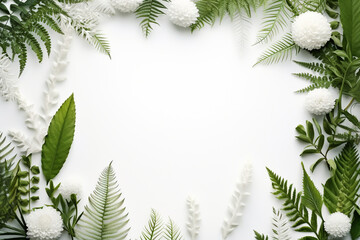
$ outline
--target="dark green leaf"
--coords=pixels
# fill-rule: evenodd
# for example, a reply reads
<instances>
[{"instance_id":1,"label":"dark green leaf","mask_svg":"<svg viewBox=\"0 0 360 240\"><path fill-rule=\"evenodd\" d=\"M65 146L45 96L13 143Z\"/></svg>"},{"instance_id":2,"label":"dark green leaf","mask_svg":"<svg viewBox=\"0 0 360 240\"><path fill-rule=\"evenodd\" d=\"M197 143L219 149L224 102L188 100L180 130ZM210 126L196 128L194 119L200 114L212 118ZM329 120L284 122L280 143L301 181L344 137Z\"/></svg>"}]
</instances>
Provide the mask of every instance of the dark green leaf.
<instances>
[{"instance_id":1,"label":"dark green leaf","mask_svg":"<svg viewBox=\"0 0 360 240\"><path fill-rule=\"evenodd\" d=\"M355 240L359 238L360 236L360 216L358 212L356 211L354 211L354 213L352 225L350 233L351 233L352 240Z\"/></svg>"},{"instance_id":2,"label":"dark green leaf","mask_svg":"<svg viewBox=\"0 0 360 240\"><path fill-rule=\"evenodd\" d=\"M310 178L305 169L303 164L302 163L303 173L303 190L302 203L307 207L318 214L320 217L321 215L321 211L323 203L321 194L315 186L313 182Z\"/></svg>"}]
</instances>

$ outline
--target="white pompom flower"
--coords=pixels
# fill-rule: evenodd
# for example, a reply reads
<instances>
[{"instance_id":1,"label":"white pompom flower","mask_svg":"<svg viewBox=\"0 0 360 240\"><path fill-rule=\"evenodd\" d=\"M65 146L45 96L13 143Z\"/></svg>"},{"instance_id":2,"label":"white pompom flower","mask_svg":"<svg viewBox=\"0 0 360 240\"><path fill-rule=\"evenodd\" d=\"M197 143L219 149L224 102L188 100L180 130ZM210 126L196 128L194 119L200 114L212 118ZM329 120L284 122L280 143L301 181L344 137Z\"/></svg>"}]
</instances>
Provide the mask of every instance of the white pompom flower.
<instances>
[{"instance_id":1,"label":"white pompom flower","mask_svg":"<svg viewBox=\"0 0 360 240\"><path fill-rule=\"evenodd\" d=\"M63 230L63 222L59 212L54 209L55 208L49 207L45 207L41 209L37 209L33 211L27 216L26 220L27 228L28 228L27 233L28 237L33 240L51 240L59 238Z\"/></svg>"},{"instance_id":2,"label":"white pompom flower","mask_svg":"<svg viewBox=\"0 0 360 240\"><path fill-rule=\"evenodd\" d=\"M111 0L111 3L112 7L120 11L120 12L127 13L131 13L135 11L143 1L144 0Z\"/></svg>"},{"instance_id":3,"label":"white pompom flower","mask_svg":"<svg viewBox=\"0 0 360 240\"><path fill-rule=\"evenodd\" d=\"M183 27L188 27L196 22L196 21L199 16L199 11L196 6L195 3L190 0L172 0L169 4L167 11L167 15L168 15L171 22L176 25Z\"/></svg>"},{"instance_id":4,"label":"white pompom flower","mask_svg":"<svg viewBox=\"0 0 360 240\"><path fill-rule=\"evenodd\" d=\"M313 114L318 115L322 115L326 114L330 112L334 109L335 105L335 99L332 93L327 89L323 88L318 88L320 89L314 89L313 91L309 92L305 100L305 106L308 111Z\"/></svg>"},{"instance_id":5,"label":"white pompom flower","mask_svg":"<svg viewBox=\"0 0 360 240\"><path fill-rule=\"evenodd\" d=\"M321 13L308 11L308 12L303 13L296 17L292 25L292 37L295 43L300 47L308 50L319 49L325 45L329 41L331 37L331 27L325 16L324 17Z\"/></svg>"},{"instance_id":6,"label":"white pompom flower","mask_svg":"<svg viewBox=\"0 0 360 240\"><path fill-rule=\"evenodd\" d=\"M71 199L71 195L74 194L76 195L77 199L80 199L81 197L82 191L82 187L81 180L74 178L69 178L62 181L58 190L58 193L61 194L64 199L69 201Z\"/></svg>"},{"instance_id":7,"label":"white pompom flower","mask_svg":"<svg viewBox=\"0 0 360 240\"><path fill-rule=\"evenodd\" d=\"M331 237L337 238L346 236L350 231L351 227L351 219L346 215L340 212L336 212L332 214L326 219L326 220L324 224L325 230Z\"/></svg>"}]
</instances>

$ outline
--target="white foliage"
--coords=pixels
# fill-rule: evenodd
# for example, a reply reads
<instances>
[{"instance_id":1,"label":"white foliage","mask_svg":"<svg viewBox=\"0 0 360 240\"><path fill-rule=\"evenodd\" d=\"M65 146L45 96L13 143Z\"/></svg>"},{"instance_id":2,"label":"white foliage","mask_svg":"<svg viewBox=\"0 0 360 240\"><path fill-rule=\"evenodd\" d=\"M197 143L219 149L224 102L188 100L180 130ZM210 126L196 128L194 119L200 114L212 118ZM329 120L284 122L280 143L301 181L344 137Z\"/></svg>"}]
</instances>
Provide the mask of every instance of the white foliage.
<instances>
[{"instance_id":1,"label":"white foliage","mask_svg":"<svg viewBox=\"0 0 360 240\"><path fill-rule=\"evenodd\" d=\"M186 225L189 235L190 233L191 240L196 240L199 234L201 220L200 216L199 203L194 198L190 197L188 197L187 202L187 207L188 221Z\"/></svg>"},{"instance_id":2,"label":"white foliage","mask_svg":"<svg viewBox=\"0 0 360 240\"><path fill-rule=\"evenodd\" d=\"M0 55L0 93L4 98L6 101L10 101L15 99L18 91L17 84L15 80L13 75L10 72L10 65L11 63L8 57L4 54Z\"/></svg>"},{"instance_id":3,"label":"white foliage","mask_svg":"<svg viewBox=\"0 0 360 240\"><path fill-rule=\"evenodd\" d=\"M244 12L237 12L234 17L232 21L233 29L236 41L239 43L240 50L248 41L248 38L247 38L249 30L251 26L249 25L251 24L248 17L247 16Z\"/></svg>"},{"instance_id":4,"label":"white foliage","mask_svg":"<svg viewBox=\"0 0 360 240\"><path fill-rule=\"evenodd\" d=\"M230 203L228 207L228 212L227 216L224 220L221 230L223 239L227 239L228 236L238 227L243 210L245 206L245 198L250 194L247 190L247 186L250 184L252 176L252 164L249 162L243 166L241 173L240 178L236 185L236 188L234 192Z\"/></svg>"},{"instance_id":5,"label":"white foliage","mask_svg":"<svg viewBox=\"0 0 360 240\"><path fill-rule=\"evenodd\" d=\"M273 209L273 218L272 222L273 226L273 239L276 240L291 240L290 233L290 226L288 220L280 211L275 211L277 210Z\"/></svg>"}]
</instances>

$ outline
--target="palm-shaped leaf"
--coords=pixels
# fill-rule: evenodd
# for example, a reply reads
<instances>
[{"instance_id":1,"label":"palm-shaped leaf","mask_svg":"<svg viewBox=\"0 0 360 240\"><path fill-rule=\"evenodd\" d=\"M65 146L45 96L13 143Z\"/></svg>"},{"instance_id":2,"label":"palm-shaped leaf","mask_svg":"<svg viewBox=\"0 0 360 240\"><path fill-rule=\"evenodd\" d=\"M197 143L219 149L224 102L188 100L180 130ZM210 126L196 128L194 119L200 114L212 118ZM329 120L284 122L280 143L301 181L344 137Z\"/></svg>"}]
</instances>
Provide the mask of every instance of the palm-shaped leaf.
<instances>
[{"instance_id":1,"label":"palm-shaped leaf","mask_svg":"<svg viewBox=\"0 0 360 240\"><path fill-rule=\"evenodd\" d=\"M80 220L76 229L76 237L81 240L103 240L107 239L116 240L121 240L125 239L129 231L127 227L128 219L128 215L125 211L124 203L124 199L121 199L121 193L119 189L113 169L110 162L110 165L103 170L94 191L90 196L88 205L85 208L84 214Z\"/></svg>"}]
</instances>

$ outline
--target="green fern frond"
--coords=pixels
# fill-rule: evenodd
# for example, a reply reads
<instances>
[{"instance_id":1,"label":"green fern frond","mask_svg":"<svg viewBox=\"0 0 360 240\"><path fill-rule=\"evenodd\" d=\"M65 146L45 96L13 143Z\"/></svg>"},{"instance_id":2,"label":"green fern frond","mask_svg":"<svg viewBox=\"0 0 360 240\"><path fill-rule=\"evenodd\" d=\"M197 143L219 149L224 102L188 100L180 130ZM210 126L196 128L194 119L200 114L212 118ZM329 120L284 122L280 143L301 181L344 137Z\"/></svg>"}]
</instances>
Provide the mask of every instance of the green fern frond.
<instances>
[{"instance_id":1,"label":"green fern frond","mask_svg":"<svg viewBox=\"0 0 360 240\"><path fill-rule=\"evenodd\" d=\"M268 173L270 178L272 182L272 186L274 190L273 194L279 199L284 201L283 206L284 206L283 210L288 213L286 215L288 216L290 221L293 222L292 228L296 231L313 233L317 236L323 232L323 226L320 227L319 234L318 231L318 223L317 216L314 211L309 218L309 210L302 204L302 196L301 192L297 192L293 185L288 185L288 182L267 168ZM318 237L317 239L323 239Z\"/></svg>"},{"instance_id":2,"label":"green fern frond","mask_svg":"<svg viewBox=\"0 0 360 240\"><path fill-rule=\"evenodd\" d=\"M45 27L38 23L34 23L29 30L37 34L43 42L46 48L48 56L49 54L50 56L51 48L51 39L49 34Z\"/></svg>"},{"instance_id":3,"label":"green fern frond","mask_svg":"<svg viewBox=\"0 0 360 240\"><path fill-rule=\"evenodd\" d=\"M25 36L25 41L31 48L36 55L40 63L43 59L43 52L41 48L40 44L37 40L31 33L27 33Z\"/></svg>"},{"instance_id":4,"label":"green fern frond","mask_svg":"<svg viewBox=\"0 0 360 240\"><path fill-rule=\"evenodd\" d=\"M164 238L167 240L180 240L184 239L182 237L179 229L174 223L171 219L169 219L169 223L166 225L165 230Z\"/></svg>"},{"instance_id":5,"label":"green fern frond","mask_svg":"<svg viewBox=\"0 0 360 240\"><path fill-rule=\"evenodd\" d=\"M110 49L110 45L106 38L103 35L95 33L96 34L92 34L91 39L90 37L89 41L99 52L106 54L111 58Z\"/></svg>"},{"instance_id":6,"label":"green fern frond","mask_svg":"<svg viewBox=\"0 0 360 240\"><path fill-rule=\"evenodd\" d=\"M360 161L359 160L359 155L354 144L348 143L343 149L339 156L334 159L336 165L336 169L334 174L326 183L324 189L324 202L327 207L331 213L338 211L343 213L347 215L350 215L354 208L354 202L357 202L358 197L357 193L360 187L360 181L358 173Z\"/></svg>"},{"instance_id":7,"label":"green fern frond","mask_svg":"<svg viewBox=\"0 0 360 240\"><path fill-rule=\"evenodd\" d=\"M140 5L136 11L135 10L136 17L142 19L140 23L141 26L144 33L147 38L153 29L153 24L158 25L157 19L160 15L164 14L163 10L167 8L165 6L162 1L163 0L144 0Z\"/></svg>"},{"instance_id":8,"label":"green fern frond","mask_svg":"<svg viewBox=\"0 0 360 240\"><path fill-rule=\"evenodd\" d=\"M254 231L255 237L256 240L269 240L269 237L265 235L261 234L256 231Z\"/></svg>"},{"instance_id":9,"label":"green fern frond","mask_svg":"<svg viewBox=\"0 0 360 240\"><path fill-rule=\"evenodd\" d=\"M264 11L264 13L265 17L263 18L262 29L259 33L257 37L256 44L263 42L265 42L270 39L276 34L279 32L279 29L284 29L287 25L288 27L289 19L290 17L287 9L287 5L286 0L274 0Z\"/></svg>"},{"instance_id":10,"label":"green fern frond","mask_svg":"<svg viewBox=\"0 0 360 240\"><path fill-rule=\"evenodd\" d=\"M326 83L322 84L321 84L316 83L312 84L306 87L296 91L296 93L306 93L314 90L315 89L322 88L326 88L330 87L330 84Z\"/></svg>"},{"instance_id":11,"label":"green fern frond","mask_svg":"<svg viewBox=\"0 0 360 240\"><path fill-rule=\"evenodd\" d=\"M317 72L321 74L325 73L326 72L326 68L324 64L315 62L309 62L311 63L306 62L294 61L296 63L301 66L309 69L315 72Z\"/></svg>"},{"instance_id":12,"label":"green fern frond","mask_svg":"<svg viewBox=\"0 0 360 240\"><path fill-rule=\"evenodd\" d=\"M257 62L254 66L260 63L270 64L275 63L286 60L286 59L291 58L292 54L295 49L296 53L299 52L299 49L295 44L290 33L287 33L283 38L283 39L278 42L274 44L266 51L261 55Z\"/></svg>"},{"instance_id":13,"label":"green fern frond","mask_svg":"<svg viewBox=\"0 0 360 240\"><path fill-rule=\"evenodd\" d=\"M198 29L199 30L205 26L205 24L213 25L216 19L216 16L218 16L219 9L218 8L219 0L200 0L195 3L199 11L199 16L196 21L192 26L191 24L191 30L192 32Z\"/></svg>"},{"instance_id":14,"label":"green fern frond","mask_svg":"<svg viewBox=\"0 0 360 240\"><path fill-rule=\"evenodd\" d=\"M160 217L156 211L152 209L151 212L150 218L148 222L148 226L146 226L144 230L141 235L143 235L139 238L142 240L156 240L161 239L161 237L163 229L163 225L162 221Z\"/></svg>"},{"instance_id":15,"label":"green fern frond","mask_svg":"<svg viewBox=\"0 0 360 240\"><path fill-rule=\"evenodd\" d=\"M85 207L84 213L78 224L76 231L76 237L81 240L86 240L90 239L95 240L103 240L108 239L117 240L121 240L125 239L129 231L127 227L128 219L127 220L128 215L125 211L125 207L123 207L124 199L120 200L121 195L111 163L110 163L108 167L104 169L99 178L96 188L89 198L89 203Z\"/></svg>"}]
</instances>

